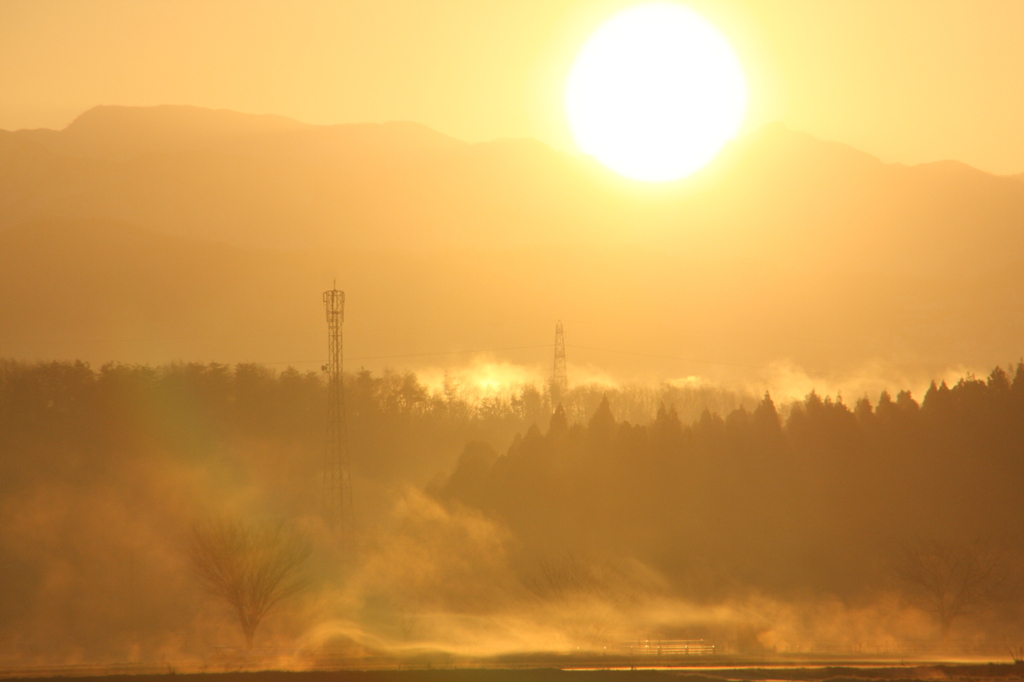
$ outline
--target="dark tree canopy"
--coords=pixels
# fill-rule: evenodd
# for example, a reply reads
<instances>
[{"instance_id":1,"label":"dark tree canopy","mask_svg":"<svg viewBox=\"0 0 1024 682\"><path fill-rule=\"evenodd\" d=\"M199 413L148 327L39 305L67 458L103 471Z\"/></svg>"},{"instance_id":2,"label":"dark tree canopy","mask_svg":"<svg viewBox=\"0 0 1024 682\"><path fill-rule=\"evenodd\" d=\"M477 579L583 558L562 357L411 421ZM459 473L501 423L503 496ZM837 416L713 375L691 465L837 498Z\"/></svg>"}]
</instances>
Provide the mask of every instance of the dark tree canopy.
<instances>
[{"instance_id":1,"label":"dark tree canopy","mask_svg":"<svg viewBox=\"0 0 1024 682\"><path fill-rule=\"evenodd\" d=\"M502 395L473 398L450 377L432 393L411 372L355 373L345 376L356 503L368 524L382 522L393 502L381 492L432 481L429 491L443 504L489 518L508 538L513 568L526 584L553 586L586 562L586 574L608 579L609 557L646 567L673 598L707 602L753 593L781 600L822 597L863 604L894 588L927 611L918 587L893 581L892 568L912 537L963 544L988 535L1008 550L1000 565L1007 575L1023 575L1024 367L948 384L937 382L922 397L901 391L849 401L813 393L796 402L705 387L572 387L557 408L543 392L526 385ZM0 361L0 574L10 589L0 596L0 642L16 642L30 656L55 644L113 661L135 642L152 656L169 636L194 628L201 593L179 580L189 570L180 549L195 514L248 513L288 519L316 515L323 453L324 384L319 375L252 365L178 364L157 367ZM1024 599L1009 589L1000 601L978 602L947 621L955 636L971 627L1024 627ZM241 611L260 614L236 595ZM210 642L215 633L204 632L192 641ZM223 502L245 498L241 511ZM937 634L943 617L933 610Z\"/></svg>"},{"instance_id":2,"label":"dark tree canopy","mask_svg":"<svg viewBox=\"0 0 1024 682\"><path fill-rule=\"evenodd\" d=\"M883 589L897 559L904 567L901 588L918 606L935 615L944 637L953 623L993 603L985 597L994 580L993 553L981 549L974 539L988 535L1011 549L1001 563L1021 562L1024 476L1024 368L1018 367L1013 376L999 368L986 380L967 377L953 386L931 386L920 404L909 392L883 393L875 406L865 397L852 409L840 399L814 394L779 411L768 394L751 410L741 407L721 417L708 411L688 426L664 405L648 425L617 421L608 401L601 401L586 425L565 426L556 414L547 433L532 428L485 472L461 463L450 478L460 484L435 488L441 497L479 508L510 527L519 540L544 557L567 552L633 556L657 568L693 599L717 598L742 586L785 597L808 593L858 597ZM901 552L911 538L933 538L926 551Z\"/></svg>"}]
</instances>

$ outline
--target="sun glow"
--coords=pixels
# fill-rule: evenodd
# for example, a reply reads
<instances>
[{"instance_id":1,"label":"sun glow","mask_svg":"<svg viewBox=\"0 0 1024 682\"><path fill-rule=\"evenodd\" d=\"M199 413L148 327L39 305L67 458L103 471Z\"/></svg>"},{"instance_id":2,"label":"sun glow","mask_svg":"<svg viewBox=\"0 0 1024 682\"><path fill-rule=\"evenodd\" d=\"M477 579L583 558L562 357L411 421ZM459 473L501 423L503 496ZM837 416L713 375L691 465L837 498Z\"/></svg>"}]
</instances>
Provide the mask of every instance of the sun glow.
<instances>
[{"instance_id":1,"label":"sun glow","mask_svg":"<svg viewBox=\"0 0 1024 682\"><path fill-rule=\"evenodd\" d=\"M695 172L709 162L738 131L747 108L747 85L740 63L728 42L708 21L686 7L672 2L649 2L625 9L606 21L586 42L570 71L564 97L566 115L578 147L624 177L653 182L675 180Z\"/></svg>"}]
</instances>

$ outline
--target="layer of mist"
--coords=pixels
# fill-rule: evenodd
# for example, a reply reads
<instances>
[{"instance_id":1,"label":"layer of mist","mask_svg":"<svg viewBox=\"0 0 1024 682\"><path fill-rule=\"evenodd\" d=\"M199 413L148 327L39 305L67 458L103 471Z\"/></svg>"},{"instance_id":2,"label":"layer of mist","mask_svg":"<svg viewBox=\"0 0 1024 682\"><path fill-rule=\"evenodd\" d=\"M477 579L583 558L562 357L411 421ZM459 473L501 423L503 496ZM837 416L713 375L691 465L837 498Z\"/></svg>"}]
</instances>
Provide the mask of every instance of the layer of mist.
<instances>
[{"instance_id":1,"label":"layer of mist","mask_svg":"<svg viewBox=\"0 0 1024 682\"><path fill-rule=\"evenodd\" d=\"M256 631L255 645L282 666L309 667L320 657L416 656L428 652L472 658L530 652L619 651L630 642L703 639L724 654L827 652L885 653L1003 651L1024 622L1018 578L1022 565L1019 491L1024 489L1024 366L931 386L918 400L907 391L853 403L815 393L777 405L771 397L709 385L575 386L554 409L547 391L529 383L483 398L450 377L434 390L411 373L351 373L345 380L356 517L356 534L340 539L320 518L326 391L319 375L250 365L103 365L4 362L0 366L0 660L8 665L133 662L202 666L242 649L245 640L229 605L205 592L188 559L189 533L206 518L285 522L313 543L305 588L269 613ZM937 605L931 575L944 577L956 609Z\"/></svg>"}]
</instances>

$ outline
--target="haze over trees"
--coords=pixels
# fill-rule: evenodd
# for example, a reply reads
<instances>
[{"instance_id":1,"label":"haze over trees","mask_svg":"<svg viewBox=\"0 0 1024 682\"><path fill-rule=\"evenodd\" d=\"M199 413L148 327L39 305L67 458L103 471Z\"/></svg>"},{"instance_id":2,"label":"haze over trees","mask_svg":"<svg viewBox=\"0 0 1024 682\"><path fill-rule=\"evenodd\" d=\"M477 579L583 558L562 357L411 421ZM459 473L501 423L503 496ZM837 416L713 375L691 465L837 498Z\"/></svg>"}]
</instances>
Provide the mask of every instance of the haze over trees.
<instances>
[{"instance_id":1,"label":"haze over trees","mask_svg":"<svg viewBox=\"0 0 1024 682\"><path fill-rule=\"evenodd\" d=\"M783 419L768 395L752 410L741 408L721 417L707 412L691 425L684 425L671 407L663 407L649 425L618 422L604 401L585 425L570 426L557 412L545 433L533 427L488 467L479 466L480 456L470 451L436 495L480 509L503 520L526 545L540 552L627 553L660 570L693 599L717 598L742 585L775 594L795 595L808 590L852 597L883 587L889 566L914 538L932 538L927 546L952 548L941 580L949 579L949 606L937 607L945 631L954 617L979 604L997 568L991 554L960 551L983 537L1020 543L1021 490L1024 485L1024 368L1018 367L1012 383L1004 370L996 369L987 380L967 378L952 387L932 385L919 404L909 393L883 394L875 406L864 397L851 407L836 399L813 394L788 408ZM938 577L916 577L922 572L906 568L904 577L931 585Z\"/></svg>"},{"instance_id":2,"label":"haze over trees","mask_svg":"<svg viewBox=\"0 0 1024 682\"><path fill-rule=\"evenodd\" d=\"M365 541L349 564L327 557L316 509L322 451L323 382L317 375L246 365L106 366L98 370L74 363L25 364L5 362L0 373L0 554L2 655L15 661L34 656L112 660L136 644L150 661L162 655L207 655L212 644L231 642L239 626L199 588L187 547L196 517L271 517L300 522L312 532L309 595L261 624L259 642L293 641L325 622L352 622L376 642L442 641L438 632L468 638L452 624L482 617L499 624L512 616L566 645L640 636L711 636L724 650L755 651L790 646L776 640L787 603L811 613L869 613L875 634L848 633L831 619L813 642L860 646L887 625L870 646L913 647L946 639L1000 646L1024 618L1018 590L1006 589L990 600L992 585L1012 587L1022 565L1019 492L1024 484L1024 367L931 387L920 401L906 391L852 404L813 393L792 405L710 390L572 388L566 408L552 411L543 393L527 385L492 401L468 401L455 392L432 394L412 374L348 374L347 388L358 519ZM895 571L916 541L931 547L975 547L980 537L1003 549L996 563L972 554L982 571L947 571L963 584L946 611L930 607L931 581ZM770 620L668 615L739 604L738 615L773 603ZM451 615L451 623L432 631L439 613Z\"/></svg>"},{"instance_id":3,"label":"haze over trees","mask_svg":"<svg viewBox=\"0 0 1024 682\"><path fill-rule=\"evenodd\" d=\"M0 121L71 121L62 129L0 130L0 677L125 674L124 682L216 674L224 682L444 682L568 682L575 669L634 682L1024 682L1024 180L1023 165L1024 4L861 0L682 0L495 2L393 0L46 3L0 0ZM368 123L328 125L198 106L87 106L178 101ZM531 130L547 141L488 136Z\"/></svg>"},{"instance_id":4,"label":"haze over trees","mask_svg":"<svg viewBox=\"0 0 1024 682\"><path fill-rule=\"evenodd\" d=\"M0 574L9 589L0 596L1 654L111 657L129 649L201 653L236 627L196 586L186 546L196 517L282 518L311 529L310 603L335 605L325 612L286 608L260 626L260 642L294 639L322 621L356 623L379 642L473 636L475 631L431 627L421 614L520 619L562 646L643 632L713 637L736 650L795 647L812 639L806 625L780 625L786 604L813 603L807 612L887 614L891 626L869 646L899 646L931 635L953 642L966 632L992 643L1022 618L1015 592L989 593L1021 567L1021 370L852 401L813 393L792 404L704 383L610 389L578 385L557 410L543 390L527 385L476 398L451 383L433 392L412 372L379 371L388 356L503 347L511 362L547 362L552 320L572 310L566 332L571 360L634 377L657 365L663 379L703 373L742 384L777 360L827 376L948 376L951 363L984 368L1017 356L1024 333L1022 274L1024 183L950 163L905 167L772 125L738 141L702 175L663 188L633 186L582 160L525 140L469 145L413 124L317 127L282 119L178 107L100 108L87 112L65 130L0 133L0 358L84 358L94 362L0 362ZM326 401L318 374L270 366L320 367L324 349L320 293L335 276L347 292L346 391L357 511L369 548L342 569L330 561L316 520ZM770 619L741 616L714 631L679 624L683 607L640 609L643 600L710 606L742 602L739 615L773 603ZM982 571L919 554L915 571L907 546L973 547L983 538L1006 550ZM222 358L231 364L152 364L180 357ZM867 646L851 633L841 646ZM259 619L242 617L249 637Z\"/></svg>"}]
</instances>

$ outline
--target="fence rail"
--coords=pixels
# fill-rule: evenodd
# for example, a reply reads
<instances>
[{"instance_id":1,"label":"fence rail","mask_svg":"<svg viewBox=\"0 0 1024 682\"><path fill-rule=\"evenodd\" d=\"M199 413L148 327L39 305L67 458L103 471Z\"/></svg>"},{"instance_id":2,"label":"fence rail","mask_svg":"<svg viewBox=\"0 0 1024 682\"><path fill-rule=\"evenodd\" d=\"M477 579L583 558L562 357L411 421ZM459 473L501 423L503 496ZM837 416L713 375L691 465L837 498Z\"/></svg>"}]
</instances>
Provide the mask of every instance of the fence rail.
<instances>
[{"instance_id":1,"label":"fence rail","mask_svg":"<svg viewBox=\"0 0 1024 682\"><path fill-rule=\"evenodd\" d=\"M621 647L624 653L636 656L674 656L711 655L715 654L715 645L702 639L693 640L640 640L623 643Z\"/></svg>"}]
</instances>

